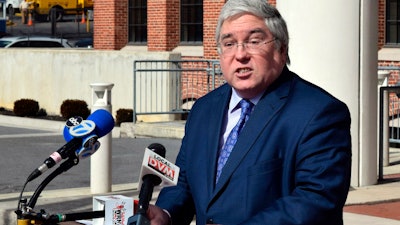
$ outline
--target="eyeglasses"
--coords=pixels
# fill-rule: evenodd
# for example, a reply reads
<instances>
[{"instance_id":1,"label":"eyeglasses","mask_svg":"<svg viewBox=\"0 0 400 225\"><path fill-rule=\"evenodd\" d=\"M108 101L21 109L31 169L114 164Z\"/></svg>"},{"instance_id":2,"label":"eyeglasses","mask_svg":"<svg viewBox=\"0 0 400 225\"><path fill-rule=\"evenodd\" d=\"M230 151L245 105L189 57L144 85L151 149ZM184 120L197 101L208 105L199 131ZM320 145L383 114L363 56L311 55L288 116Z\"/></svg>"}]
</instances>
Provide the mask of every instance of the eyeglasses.
<instances>
[{"instance_id":1,"label":"eyeglasses","mask_svg":"<svg viewBox=\"0 0 400 225\"><path fill-rule=\"evenodd\" d=\"M244 47L248 53L253 54L259 53L262 49L261 49L264 45L268 44L278 39L275 38L273 39L268 41L260 40L253 40L246 42L241 43L233 42L228 41L220 43L217 47L219 52L224 55L231 55L235 54L236 51L240 45Z\"/></svg>"}]
</instances>

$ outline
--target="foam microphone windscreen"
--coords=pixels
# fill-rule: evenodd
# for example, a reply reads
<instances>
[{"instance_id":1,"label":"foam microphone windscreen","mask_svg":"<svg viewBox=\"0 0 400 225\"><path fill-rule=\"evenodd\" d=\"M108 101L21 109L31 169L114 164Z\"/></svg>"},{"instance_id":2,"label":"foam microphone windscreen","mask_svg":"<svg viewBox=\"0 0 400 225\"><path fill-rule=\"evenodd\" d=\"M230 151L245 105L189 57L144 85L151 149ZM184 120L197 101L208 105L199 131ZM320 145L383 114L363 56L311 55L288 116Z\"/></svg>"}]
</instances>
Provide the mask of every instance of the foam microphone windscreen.
<instances>
[{"instance_id":1,"label":"foam microphone windscreen","mask_svg":"<svg viewBox=\"0 0 400 225\"><path fill-rule=\"evenodd\" d=\"M95 132L99 138L104 136L108 134L114 127L115 123L113 118L111 114L106 110L102 109L98 109L92 113L87 119L93 121L96 125Z\"/></svg>"},{"instance_id":2,"label":"foam microphone windscreen","mask_svg":"<svg viewBox=\"0 0 400 225\"><path fill-rule=\"evenodd\" d=\"M110 132L114 127L115 123L113 118L111 114L106 110L102 109L98 109L88 116L87 120L93 121L95 124L95 129L93 133L94 134L96 134L99 138L104 136ZM74 138L75 137L70 134L69 127L65 125L63 132L64 139L68 142Z\"/></svg>"}]
</instances>

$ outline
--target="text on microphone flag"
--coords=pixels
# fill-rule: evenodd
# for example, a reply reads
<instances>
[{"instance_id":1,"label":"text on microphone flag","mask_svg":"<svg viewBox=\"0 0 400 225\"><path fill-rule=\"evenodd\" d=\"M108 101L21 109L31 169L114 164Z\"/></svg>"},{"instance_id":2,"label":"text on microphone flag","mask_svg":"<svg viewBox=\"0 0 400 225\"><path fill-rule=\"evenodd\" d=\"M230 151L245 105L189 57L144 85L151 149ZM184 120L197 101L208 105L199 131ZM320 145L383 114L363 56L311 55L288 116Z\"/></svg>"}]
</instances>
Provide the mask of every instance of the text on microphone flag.
<instances>
[{"instance_id":1,"label":"text on microphone flag","mask_svg":"<svg viewBox=\"0 0 400 225\"><path fill-rule=\"evenodd\" d=\"M164 160L160 160L159 157L155 158L155 157L150 156L148 162L148 166L152 168L158 172L162 174L168 178L172 181L173 181L175 176L175 172L172 168L168 166L167 162Z\"/></svg>"}]
</instances>

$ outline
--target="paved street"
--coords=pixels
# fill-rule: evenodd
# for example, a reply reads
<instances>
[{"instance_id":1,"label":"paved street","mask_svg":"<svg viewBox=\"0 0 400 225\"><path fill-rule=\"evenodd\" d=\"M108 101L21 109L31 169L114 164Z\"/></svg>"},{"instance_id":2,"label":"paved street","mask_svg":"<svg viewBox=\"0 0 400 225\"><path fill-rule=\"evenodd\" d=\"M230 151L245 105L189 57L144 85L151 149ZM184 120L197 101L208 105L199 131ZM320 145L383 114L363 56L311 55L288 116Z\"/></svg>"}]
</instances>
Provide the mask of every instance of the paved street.
<instances>
[{"instance_id":1,"label":"paved street","mask_svg":"<svg viewBox=\"0 0 400 225\"><path fill-rule=\"evenodd\" d=\"M0 126L0 143L1 149L0 166L1 164L0 175L1 179L0 186L0 194L20 192L25 181L30 173L35 169L42 164L45 159L53 152L57 150L66 143L61 134L54 131L49 131L2 126ZM176 155L179 149L180 144L180 140L176 139L148 138L112 138L112 184L121 184L138 182L139 173L145 147L156 142L162 144L166 147L166 158L171 161L175 161ZM47 185L45 190L85 187L90 186L90 159L84 159L76 166L64 173L60 175ZM52 172L59 165L55 165L52 169L47 171L38 178L27 185L26 191L34 191L42 180Z\"/></svg>"},{"instance_id":2,"label":"paved street","mask_svg":"<svg viewBox=\"0 0 400 225\"><path fill-rule=\"evenodd\" d=\"M51 22L45 22L33 21L33 25L29 26L26 24L21 24L21 17L17 14L10 17L9 20L12 23L6 27L6 33L16 36L21 35L37 35L52 36L54 33L54 36L61 37L71 40L73 42L79 39L85 38L92 37L93 31L93 21L91 20L87 23L81 23L81 15L68 15L64 16L63 20L56 23L53 28ZM0 13L0 18L2 18L2 13Z\"/></svg>"},{"instance_id":3,"label":"paved street","mask_svg":"<svg viewBox=\"0 0 400 225\"><path fill-rule=\"evenodd\" d=\"M50 125L44 125L43 121L30 120L24 125L12 126L11 119L3 116L0 125L0 142L2 157L0 157L0 175L1 179L0 186L0 224L15 224L16 220L15 211L17 205L18 195L27 176L53 152L65 143L59 130L58 125L51 129L45 130L36 127L54 127ZM344 216L344 224L349 225L360 225L364 224L375 225L400 225L397 209L400 207L399 201L400 197L398 190L400 182L389 183L358 188L350 191ZM163 144L167 151L166 159L174 161L180 145L180 139L150 138L112 138L113 189L111 194L120 194L134 198L138 196L136 183L140 172L140 165L143 158L144 147L156 142ZM90 159L80 161L78 165L53 180L47 187L40 197L35 209L44 209L50 213L67 213L87 211L92 210L92 195L89 188L90 172ZM29 184L25 192L27 197L35 190L39 183L57 167L56 166ZM392 171L398 173L397 165ZM390 170L385 170L385 173L390 173ZM21 127L35 127L28 129ZM156 198L157 193L152 197Z\"/></svg>"}]
</instances>

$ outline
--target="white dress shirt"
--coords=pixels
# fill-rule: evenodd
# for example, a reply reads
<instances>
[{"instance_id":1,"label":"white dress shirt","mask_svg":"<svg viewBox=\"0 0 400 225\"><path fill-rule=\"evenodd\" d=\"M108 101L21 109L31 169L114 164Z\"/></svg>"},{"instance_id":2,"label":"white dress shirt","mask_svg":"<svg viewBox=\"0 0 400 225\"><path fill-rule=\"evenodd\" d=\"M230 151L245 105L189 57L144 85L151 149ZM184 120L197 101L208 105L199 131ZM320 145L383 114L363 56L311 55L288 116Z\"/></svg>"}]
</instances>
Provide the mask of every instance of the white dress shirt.
<instances>
[{"instance_id":1,"label":"white dress shirt","mask_svg":"<svg viewBox=\"0 0 400 225\"><path fill-rule=\"evenodd\" d=\"M229 107L225 116L225 117L222 130L223 134L223 135L220 139L219 149L221 149L226 141L229 134L234 127L236 125L240 118L241 112L239 103L242 99L236 91L232 87L232 93L231 98L229 103ZM261 98L262 94L259 94L261 95L254 97L256 98L249 99L254 105L255 106ZM251 110L254 110L254 106L253 109Z\"/></svg>"}]
</instances>

